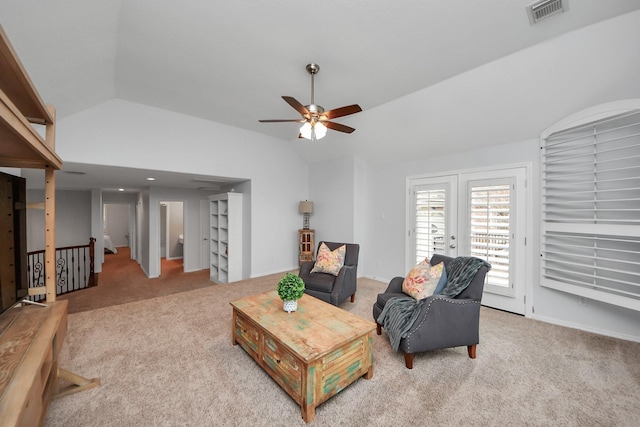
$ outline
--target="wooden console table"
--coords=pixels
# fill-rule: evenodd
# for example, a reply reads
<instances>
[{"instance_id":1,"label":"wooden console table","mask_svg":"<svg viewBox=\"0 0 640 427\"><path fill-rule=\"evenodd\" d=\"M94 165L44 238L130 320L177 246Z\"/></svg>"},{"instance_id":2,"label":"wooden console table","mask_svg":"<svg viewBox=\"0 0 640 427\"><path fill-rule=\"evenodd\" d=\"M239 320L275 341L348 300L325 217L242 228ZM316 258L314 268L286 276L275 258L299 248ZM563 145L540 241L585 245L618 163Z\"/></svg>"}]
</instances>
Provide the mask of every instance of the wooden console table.
<instances>
[{"instance_id":1,"label":"wooden console table","mask_svg":"<svg viewBox=\"0 0 640 427\"><path fill-rule=\"evenodd\" d=\"M298 302L298 310L289 314L282 310L282 301L275 290L267 293L256 295L233 301L232 338L233 345L239 344L301 407L303 419L307 422L313 421L316 407L361 377L368 379L373 377L372 334L376 324L308 295L304 295Z\"/></svg>"},{"instance_id":2,"label":"wooden console table","mask_svg":"<svg viewBox=\"0 0 640 427\"><path fill-rule=\"evenodd\" d=\"M88 380L58 367L58 357L66 334L67 324L67 301L48 302L45 306L30 305L10 309L0 315L0 426L38 426L43 424L49 402L53 398L99 386L99 379ZM75 384L61 392L58 389L58 381L59 377Z\"/></svg>"}]
</instances>

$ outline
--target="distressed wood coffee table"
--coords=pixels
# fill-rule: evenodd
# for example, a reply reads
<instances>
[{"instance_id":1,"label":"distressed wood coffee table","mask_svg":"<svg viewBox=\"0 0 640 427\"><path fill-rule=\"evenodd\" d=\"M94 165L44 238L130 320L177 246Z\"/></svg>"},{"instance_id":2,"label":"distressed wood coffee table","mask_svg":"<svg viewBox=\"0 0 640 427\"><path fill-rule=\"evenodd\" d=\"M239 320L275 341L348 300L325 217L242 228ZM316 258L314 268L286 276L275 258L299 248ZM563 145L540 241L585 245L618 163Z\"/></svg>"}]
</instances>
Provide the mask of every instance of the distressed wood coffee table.
<instances>
[{"instance_id":1,"label":"distressed wood coffee table","mask_svg":"<svg viewBox=\"0 0 640 427\"><path fill-rule=\"evenodd\" d=\"M315 415L315 408L362 376L369 380L373 375L372 339L376 324L306 294L298 302L298 311L290 313L283 312L282 302L276 291L252 296L233 301L232 338L233 345L239 344L301 407L304 422L311 422Z\"/></svg>"}]
</instances>

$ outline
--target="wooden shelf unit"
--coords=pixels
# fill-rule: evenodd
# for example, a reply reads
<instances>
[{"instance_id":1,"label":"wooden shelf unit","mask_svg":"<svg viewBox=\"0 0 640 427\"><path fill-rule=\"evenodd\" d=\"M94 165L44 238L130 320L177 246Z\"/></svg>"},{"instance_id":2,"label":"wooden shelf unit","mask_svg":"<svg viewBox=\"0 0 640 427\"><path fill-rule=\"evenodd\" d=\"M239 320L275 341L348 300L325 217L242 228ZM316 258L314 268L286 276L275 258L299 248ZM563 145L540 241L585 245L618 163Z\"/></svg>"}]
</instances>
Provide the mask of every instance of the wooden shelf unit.
<instances>
[{"instance_id":1,"label":"wooden shelf unit","mask_svg":"<svg viewBox=\"0 0 640 427\"><path fill-rule=\"evenodd\" d=\"M55 152L55 110L53 106L44 104L1 26L0 29L0 167L36 168L45 170L45 253L46 295L48 301L54 301L56 296L55 267L55 170L62 168L62 161ZM45 125L45 138L44 140L31 124ZM45 289L35 288L34 292L43 293Z\"/></svg>"},{"instance_id":2,"label":"wooden shelf unit","mask_svg":"<svg viewBox=\"0 0 640 427\"><path fill-rule=\"evenodd\" d=\"M314 252L315 246L314 237L315 229L299 229L298 232L299 256L299 266L305 261L314 261Z\"/></svg>"},{"instance_id":3,"label":"wooden shelf unit","mask_svg":"<svg viewBox=\"0 0 640 427\"><path fill-rule=\"evenodd\" d=\"M225 283L237 281L243 279L243 246L242 223L243 219L242 208L243 195L239 193L225 193L209 197L210 205L210 280L220 283Z\"/></svg>"},{"instance_id":4,"label":"wooden shelf unit","mask_svg":"<svg viewBox=\"0 0 640 427\"><path fill-rule=\"evenodd\" d=\"M0 315L0 425L5 426L30 426L42 425L50 399L99 386L99 379L87 379L58 367L58 356L66 331L66 301L56 302L55 235L55 171L61 169L62 161L55 151L55 110L51 104L44 104L6 35L0 25L0 167L45 169L45 287L28 289L30 294L46 294L46 307L30 305L18 308L11 308ZM61 393L58 389L58 377L67 381L71 384ZM40 135L33 124L45 126L45 138Z\"/></svg>"}]
</instances>

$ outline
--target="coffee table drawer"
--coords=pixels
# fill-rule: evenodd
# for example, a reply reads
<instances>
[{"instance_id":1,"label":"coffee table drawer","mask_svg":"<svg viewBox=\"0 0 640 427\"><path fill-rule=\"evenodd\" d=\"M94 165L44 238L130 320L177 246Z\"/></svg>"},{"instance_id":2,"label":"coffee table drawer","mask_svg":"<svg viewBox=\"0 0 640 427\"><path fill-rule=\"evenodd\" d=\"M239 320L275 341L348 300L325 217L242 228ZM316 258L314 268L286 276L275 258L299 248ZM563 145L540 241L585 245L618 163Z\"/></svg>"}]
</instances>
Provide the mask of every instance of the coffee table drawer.
<instances>
[{"instance_id":1,"label":"coffee table drawer","mask_svg":"<svg viewBox=\"0 0 640 427\"><path fill-rule=\"evenodd\" d=\"M260 331L247 319L239 315L235 316L235 330L234 332L237 337L238 342L251 356L254 360L258 361L258 354L260 343Z\"/></svg>"},{"instance_id":2,"label":"coffee table drawer","mask_svg":"<svg viewBox=\"0 0 640 427\"><path fill-rule=\"evenodd\" d=\"M290 395L299 400L301 396L301 383L302 379L303 365L299 360L272 337L265 333L264 341L263 357L267 370L276 381L287 390Z\"/></svg>"}]
</instances>

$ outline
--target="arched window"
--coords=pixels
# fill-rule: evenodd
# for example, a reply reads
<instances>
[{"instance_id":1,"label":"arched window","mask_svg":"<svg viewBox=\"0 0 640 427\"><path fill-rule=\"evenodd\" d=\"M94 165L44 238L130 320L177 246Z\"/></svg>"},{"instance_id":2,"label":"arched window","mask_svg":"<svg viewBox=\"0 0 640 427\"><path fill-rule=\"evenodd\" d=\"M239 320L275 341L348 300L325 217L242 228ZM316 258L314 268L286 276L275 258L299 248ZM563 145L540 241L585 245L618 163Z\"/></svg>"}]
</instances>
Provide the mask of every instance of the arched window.
<instances>
[{"instance_id":1,"label":"arched window","mask_svg":"<svg viewBox=\"0 0 640 427\"><path fill-rule=\"evenodd\" d=\"M601 105L570 116L544 131L541 137L542 219L541 258L541 285L548 287L640 311L640 98Z\"/></svg>"}]
</instances>

